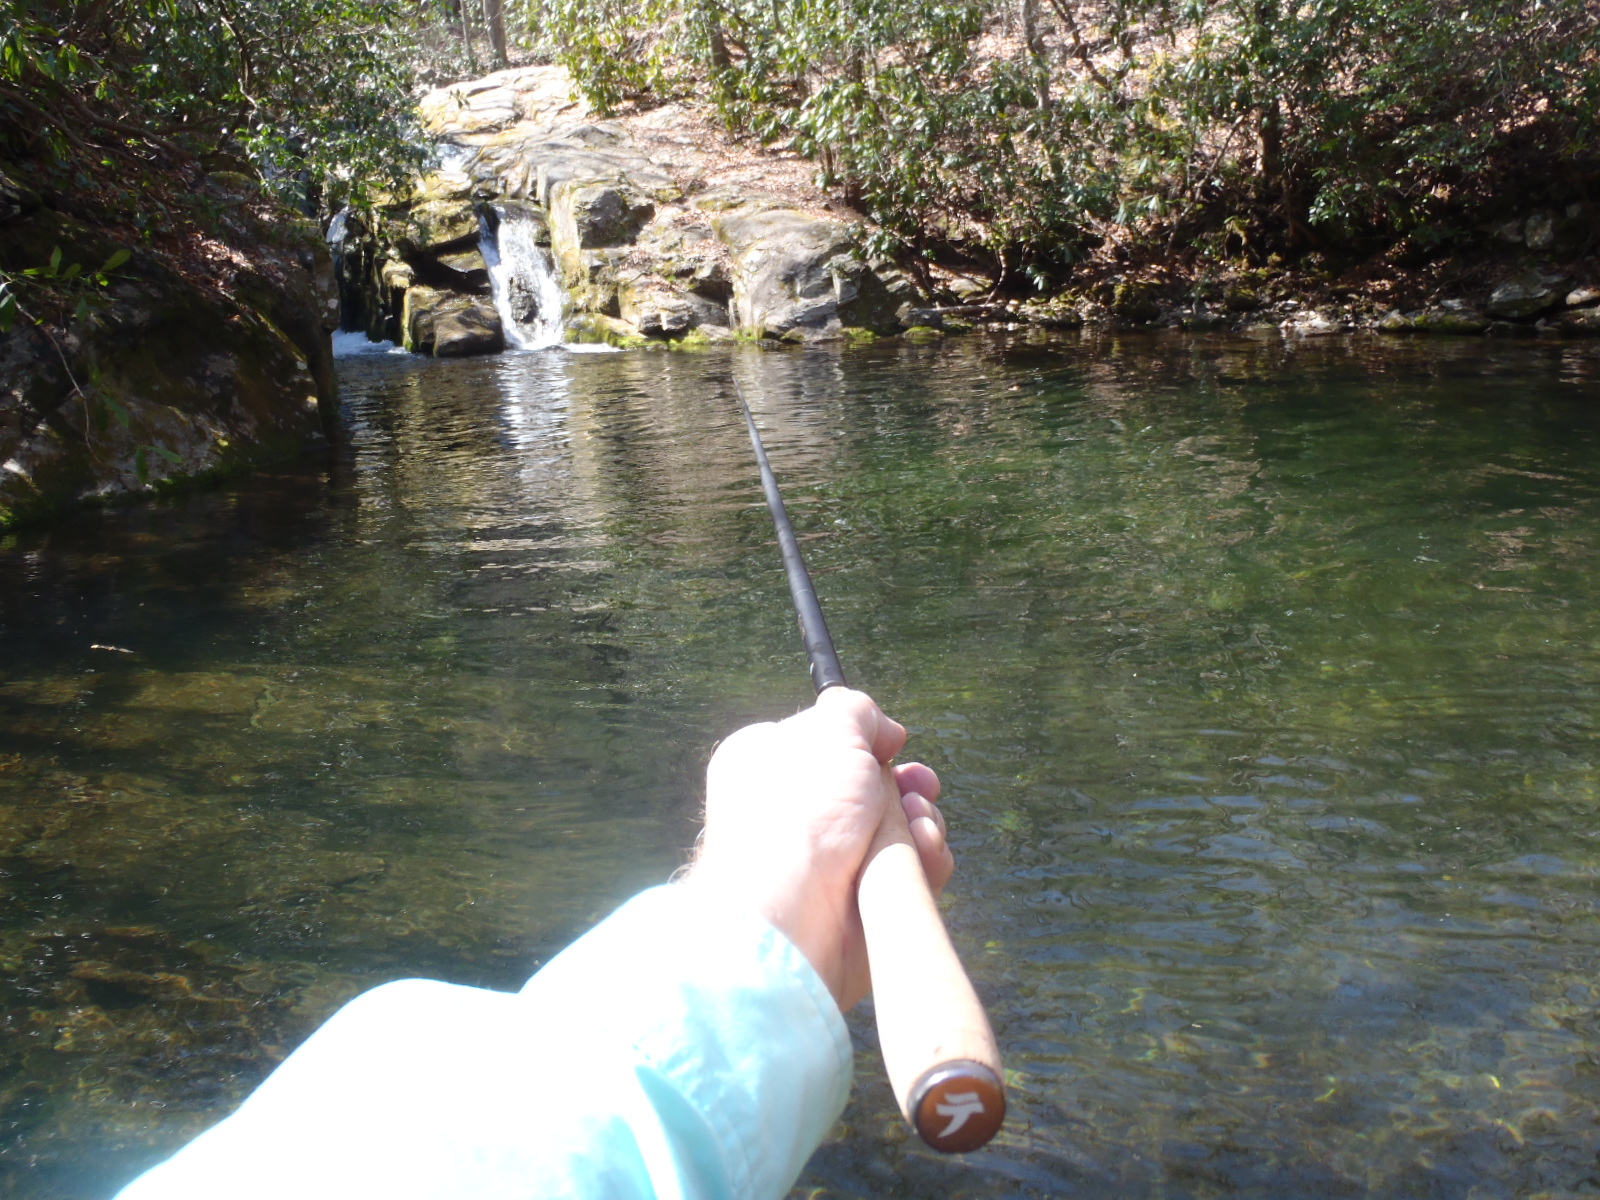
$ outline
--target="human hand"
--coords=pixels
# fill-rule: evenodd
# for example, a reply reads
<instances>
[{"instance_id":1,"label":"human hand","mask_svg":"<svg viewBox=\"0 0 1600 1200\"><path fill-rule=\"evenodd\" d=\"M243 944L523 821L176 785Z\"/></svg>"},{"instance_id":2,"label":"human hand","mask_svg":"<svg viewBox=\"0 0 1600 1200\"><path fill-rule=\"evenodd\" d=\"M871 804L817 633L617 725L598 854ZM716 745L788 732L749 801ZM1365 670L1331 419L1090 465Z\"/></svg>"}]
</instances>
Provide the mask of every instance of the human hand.
<instances>
[{"instance_id":1,"label":"human hand","mask_svg":"<svg viewBox=\"0 0 1600 1200\"><path fill-rule=\"evenodd\" d=\"M937 802L940 786L936 773L920 763L887 766L906 741L906 729L883 714L866 694L837 686L820 693L814 706L782 722L748 725L721 742L708 767L706 821L699 852L684 884L713 892L726 902L752 907L800 948L845 1011L870 991L870 977L856 894L857 879L892 798L899 801L932 892L937 897L955 869Z\"/></svg>"}]
</instances>

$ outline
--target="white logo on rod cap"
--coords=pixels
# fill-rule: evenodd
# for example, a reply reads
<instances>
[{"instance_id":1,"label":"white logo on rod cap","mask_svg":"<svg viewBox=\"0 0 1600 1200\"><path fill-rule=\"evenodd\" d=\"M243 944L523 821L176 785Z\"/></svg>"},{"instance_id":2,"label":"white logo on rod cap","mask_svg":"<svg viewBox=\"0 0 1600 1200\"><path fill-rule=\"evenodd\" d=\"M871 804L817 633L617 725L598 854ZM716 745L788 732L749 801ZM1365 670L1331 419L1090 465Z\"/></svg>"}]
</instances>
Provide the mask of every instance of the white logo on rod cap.
<instances>
[{"instance_id":1,"label":"white logo on rod cap","mask_svg":"<svg viewBox=\"0 0 1600 1200\"><path fill-rule=\"evenodd\" d=\"M944 1102L936 1105L935 1110L939 1115L951 1118L950 1124L936 1136L941 1139L947 1137L964 1126L971 1117L981 1115L986 1111L978 1092L948 1093Z\"/></svg>"}]
</instances>

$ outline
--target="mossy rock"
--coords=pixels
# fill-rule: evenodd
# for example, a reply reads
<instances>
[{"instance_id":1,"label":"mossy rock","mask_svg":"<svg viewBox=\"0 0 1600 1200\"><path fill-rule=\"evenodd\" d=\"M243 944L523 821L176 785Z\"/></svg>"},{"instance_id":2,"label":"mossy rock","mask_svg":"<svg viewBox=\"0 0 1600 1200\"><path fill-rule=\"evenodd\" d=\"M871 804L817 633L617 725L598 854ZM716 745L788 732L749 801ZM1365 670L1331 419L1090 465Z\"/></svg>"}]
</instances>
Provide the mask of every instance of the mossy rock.
<instances>
[{"instance_id":1,"label":"mossy rock","mask_svg":"<svg viewBox=\"0 0 1600 1200\"><path fill-rule=\"evenodd\" d=\"M1046 301L1032 301L1021 306L1017 313L1018 317L1027 323L1047 329L1079 329L1085 322L1080 308L1081 298L1074 294L1065 294Z\"/></svg>"},{"instance_id":2,"label":"mossy rock","mask_svg":"<svg viewBox=\"0 0 1600 1200\"><path fill-rule=\"evenodd\" d=\"M1482 315L1471 311L1444 309L1427 309L1416 316L1415 325L1418 332L1453 335L1475 335L1483 333L1488 328L1489 320Z\"/></svg>"},{"instance_id":3,"label":"mossy rock","mask_svg":"<svg viewBox=\"0 0 1600 1200\"><path fill-rule=\"evenodd\" d=\"M476 208L467 201L430 201L418 205L410 210L393 240L406 257L441 253L451 250L464 249L476 243L481 232Z\"/></svg>"},{"instance_id":4,"label":"mossy rock","mask_svg":"<svg viewBox=\"0 0 1600 1200\"><path fill-rule=\"evenodd\" d=\"M688 330L682 337L667 340L664 344L670 349L679 350L700 350L709 348L717 344L717 340L698 328Z\"/></svg>"},{"instance_id":5,"label":"mossy rock","mask_svg":"<svg viewBox=\"0 0 1600 1200\"><path fill-rule=\"evenodd\" d=\"M1393 334L1424 334L1470 336L1481 335L1486 331L1490 323L1486 317L1472 311L1438 308L1409 313L1390 312L1377 325L1381 332Z\"/></svg>"},{"instance_id":6,"label":"mossy rock","mask_svg":"<svg viewBox=\"0 0 1600 1200\"><path fill-rule=\"evenodd\" d=\"M241 171L225 170L218 170L208 173L203 184L207 190L226 198L241 201L255 198L261 193L262 185L259 178Z\"/></svg>"},{"instance_id":7,"label":"mossy rock","mask_svg":"<svg viewBox=\"0 0 1600 1200\"><path fill-rule=\"evenodd\" d=\"M1157 292L1151 285L1139 283L1120 283L1114 287L1111 304L1112 312L1121 320L1142 324L1156 321L1162 313Z\"/></svg>"},{"instance_id":8,"label":"mossy rock","mask_svg":"<svg viewBox=\"0 0 1600 1200\"><path fill-rule=\"evenodd\" d=\"M1259 293L1251 283L1237 282L1226 287L1222 294L1223 305L1229 311L1235 313L1249 313L1259 308L1262 302Z\"/></svg>"},{"instance_id":9,"label":"mossy rock","mask_svg":"<svg viewBox=\"0 0 1600 1200\"><path fill-rule=\"evenodd\" d=\"M944 335L942 330L927 325L917 325L904 330L901 336L906 340L912 342L930 342L942 339Z\"/></svg>"},{"instance_id":10,"label":"mossy rock","mask_svg":"<svg viewBox=\"0 0 1600 1200\"><path fill-rule=\"evenodd\" d=\"M620 319L597 313L577 313L567 319L565 331L565 341L576 344L606 344L621 349L643 348L653 344L649 339L640 334L636 327Z\"/></svg>"}]
</instances>

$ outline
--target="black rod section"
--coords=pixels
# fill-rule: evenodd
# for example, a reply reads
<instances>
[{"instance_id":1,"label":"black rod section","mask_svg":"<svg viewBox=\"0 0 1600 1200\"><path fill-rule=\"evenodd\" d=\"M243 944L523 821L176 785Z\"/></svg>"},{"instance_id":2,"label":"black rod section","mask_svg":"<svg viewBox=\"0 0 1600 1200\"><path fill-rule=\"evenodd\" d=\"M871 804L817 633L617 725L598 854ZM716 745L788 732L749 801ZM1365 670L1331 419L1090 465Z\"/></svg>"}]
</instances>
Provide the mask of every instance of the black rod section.
<instances>
[{"instance_id":1,"label":"black rod section","mask_svg":"<svg viewBox=\"0 0 1600 1200\"><path fill-rule=\"evenodd\" d=\"M792 598L809 661L812 680L817 694L832 686L847 686L831 637L758 430L737 378L732 378L757 460L768 506L774 523Z\"/></svg>"}]
</instances>

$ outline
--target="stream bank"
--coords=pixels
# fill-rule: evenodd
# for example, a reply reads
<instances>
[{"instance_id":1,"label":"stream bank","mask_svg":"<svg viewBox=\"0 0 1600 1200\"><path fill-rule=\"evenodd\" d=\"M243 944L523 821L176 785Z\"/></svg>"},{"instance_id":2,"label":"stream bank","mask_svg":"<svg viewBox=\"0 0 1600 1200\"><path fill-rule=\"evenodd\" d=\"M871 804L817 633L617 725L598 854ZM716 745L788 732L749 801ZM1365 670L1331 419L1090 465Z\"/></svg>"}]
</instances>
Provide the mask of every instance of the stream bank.
<instances>
[{"instance_id":1,"label":"stream bank","mask_svg":"<svg viewBox=\"0 0 1600 1200\"><path fill-rule=\"evenodd\" d=\"M1600 335L1600 210L1585 202L1496 223L1474 252L1434 261L1403 245L1363 263L1337 263L1315 252L1296 262L1204 261L1185 249L1143 260L1111 246L1079 263L1062 289L1037 296L962 259L958 246L936 248L924 262L897 264L868 254L873 228L841 199L819 190L800 156L729 135L709 113L679 101L602 119L580 98L564 68L526 65L432 91L418 103L425 127L440 152L440 168L422 177L412 198L381 209L363 226L351 218L332 233L347 327L439 357L494 351L506 345L504 299L493 298L485 254L494 254L494 223L509 210L544 251L546 272L566 290L567 339L629 347L660 343L696 344L735 337L800 343L897 335L926 340L984 325L1063 329L1161 327L1296 337L1351 333L1580 337Z\"/></svg>"},{"instance_id":2,"label":"stream bank","mask_svg":"<svg viewBox=\"0 0 1600 1200\"><path fill-rule=\"evenodd\" d=\"M329 334L338 324L338 298L330 254L316 222L263 197L257 183L229 170L197 175L194 190L213 218L207 229L184 228L150 241L114 223L75 215L5 173L0 163L0 272L17 282L18 315L0 335L0 529L83 505L134 497L243 470L293 454L324 438L337 419L337 386Z\"/></svg>"},{"instance_id":3,"label":"stream bank","mask_svg":"<svg viewBox=\"0 0 1600 1200\"><path fill-rule=\"evenodd\" d=\"M871 253L875 231L856 210L816 186L813 164L792 151L729 135L705 106L679 101L602 118L579 98L562 67L530 65L438 89L420 98L418 112L440 158L405 197L317 226L220 161L185 178L207 220L141 234L109 217L97 223L0 162L0 272L27 283L25 316L0 334L0 529L80 505L150 494L294 453L325 435L338 414L329 333L338 326L443 358L574 341L623 347L702 346L737 338L798 345L895 337L928 342L975 328L1116 329L1151 327L1294 338L1353 333L1570 338L1600 335L1600 226L1592 203L1540 210L1486 228L1476 251L1437 261L1401 246L1371 261L1341 265L1313 252L1294 262L1208 262L1180 247L1158 261L1103 247L1078 264L1061 290L1038 296L945 245L918 262L894 262Z\"/></svg>"}]
</instances>

